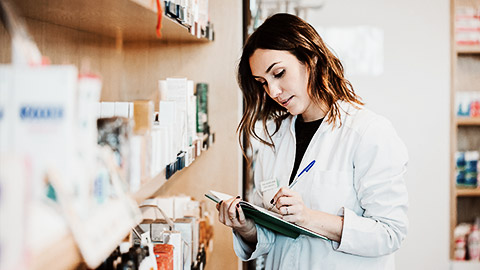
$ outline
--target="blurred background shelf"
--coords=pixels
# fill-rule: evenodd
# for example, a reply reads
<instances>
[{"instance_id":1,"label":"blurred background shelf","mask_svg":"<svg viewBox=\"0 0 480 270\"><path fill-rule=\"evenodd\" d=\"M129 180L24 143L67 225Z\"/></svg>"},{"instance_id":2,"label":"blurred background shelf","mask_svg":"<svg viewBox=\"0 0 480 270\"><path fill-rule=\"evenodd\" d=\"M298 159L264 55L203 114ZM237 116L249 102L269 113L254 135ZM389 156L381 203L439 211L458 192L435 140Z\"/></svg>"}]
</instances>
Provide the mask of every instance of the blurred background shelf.
<instances>
[{"instance_id":1,"label":"blurred background shelf","mask_svg":"<svg viewBox=\"0 0 480 270\"><path fill-rule=\"evenodd\" d=\"M456 118L457 126L480 126L480 117L458 117Z\"/></svg>"},{"instance_id":2,"label":"blurred background shelf","mask_svg":"<svg viewBox=\"0 0 480 270\"><path fill-rule=\"evenodd\" d=\"M78 248L74 239L73 235L69 232L61 238L61 240L51 244L40 252L34 253L32 261L32 269L37 270L45 270L43 269L55 270L76 269L78 265L82 264L83 259Z\"/></svg>"},{"instance_id":3,"label":"blurred background shelf","mask_svg":"<svg viewBox=\"0 0 480 270\"><path fill-rule=\"evenodd\" d=\"M457 186L456 191L457 197L480 197L480 188L458 188Z\"/></svg>"},{"instance_id":4,"label":"blurred background shelf","mask_svg":"<svg viewBox=\"0 0 480 270\"><path fill-rule=\"evenodd\" d=\"M72 0L19 0L15 1L21 14L28 18L91 33L93 33L103 36L120 39L124 41L138 41L155 40L173 42L205 42L209 40L205 38L198 38L190 33L187 28L176 21L164 15L162 21L161 38L156 37L157 14L155 6L148 7L149 5L143 0L86 0L82 1Z\"/></svg>"},{"instance_id":5,"label":"blurred background shelf","mask_svg":"<svg viewBox=\"0 0 480 270\"><path fill-rule=\"evenodd\" d=\"M456 45L456 50L457 54L480 54L480 45Z\"/></svg>"},{"instance_id":6,"label":"blurred background shelf","mask_svg":"<svg viewBox=\"0 0 480 270\"><path fill-rule=\"evenodd\" d=\"M153 195L159 190L161 186L167 182L166 175L166 169L163 169L160 173L148 180L147 179L146 183L140 188L141 189L133 194L133 199L139 204Z\"/></svg>"},{"instance_id":7,"label":"blurred background shelf","mask_svg":"<svg viewBox=\"0 0 480 270\"><path fill-rule=\"evenodd\" d=\"M182 171L178 171L167 180L166 177L166 169L163 169L160 173L153 177L143 182L146 183L142 185L139 190L132 195L134 200L139 204L145 200L151 197L168 181L173 181L177 175L182 174ZM202 142L202 144L211 138L206 134L200 139ZM201 150L201 154L197 158L198 159L204 152L209 149ZM188 166L182 169L187 171ZM196 162L195 158L192 163L192 164ZM216 135L212 134L213 138ZM210 145L211 146L214 144Z\"/></svg>"}]
</instances>

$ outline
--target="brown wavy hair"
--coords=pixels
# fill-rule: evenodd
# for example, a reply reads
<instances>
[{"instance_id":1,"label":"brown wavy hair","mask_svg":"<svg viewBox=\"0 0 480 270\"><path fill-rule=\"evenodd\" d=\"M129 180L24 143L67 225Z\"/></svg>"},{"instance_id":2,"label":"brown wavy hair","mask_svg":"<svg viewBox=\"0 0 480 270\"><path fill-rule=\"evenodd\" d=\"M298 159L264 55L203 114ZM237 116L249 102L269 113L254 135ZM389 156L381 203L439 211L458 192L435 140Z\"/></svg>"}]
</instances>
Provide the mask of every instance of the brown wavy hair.
<instances>
[{"instance_id":1,"label":"brown wavy hair","mask_svg":"<svg viewBox=\"0 0 480 270\"><path fill-rule=\"evenodd\" d=\"M308 87L308 94L314 103L326 105L330 115L325 121L335 124L340 118L340 111L337 101L342 100L355 106L363 104L355 93L351 84L344 76L344 70L340 61L327 47L320 36L312 26L298 17L290 14L279 13L268 18L247 40L243 48L243 52L238 67L237 80L243 94L244 102L244 113L237 129L240 145L251 148L251 141L252 137L271 147L275 147L271 138L279 129L281 122L290 115L285 108L280 105L267 95L262 85L254 79L249 63L249 59L257 49L264 49L288 51L294 55L309 70ZM276 129L272 134L266 132L268 136L268 141L261 138L255 131L255 122L261 121L265 131L267 120L275 121ZM245 146L242 141L242 134L245 135Z\"/></svg>"}]
</instances>

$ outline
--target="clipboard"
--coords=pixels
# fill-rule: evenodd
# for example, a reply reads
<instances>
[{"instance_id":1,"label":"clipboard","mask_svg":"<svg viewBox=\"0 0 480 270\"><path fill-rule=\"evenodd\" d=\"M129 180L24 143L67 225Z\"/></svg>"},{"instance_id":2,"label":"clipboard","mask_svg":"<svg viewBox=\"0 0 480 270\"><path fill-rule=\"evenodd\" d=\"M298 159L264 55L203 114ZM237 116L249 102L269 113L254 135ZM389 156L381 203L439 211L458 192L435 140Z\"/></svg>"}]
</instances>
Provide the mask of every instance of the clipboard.
<instances>
[{"instance_id":1,"label":"clipboard","mask_svg":"<svg viewBox=\"0 0 480 270\"><path fill-rule=\"evenodd\" d=\"M312 237L319 238L330 241L328 238L315 232L282 219L281 215L265 209L261 207L257 206L245 201L240 201L239 205L241 206L244 213L246 217L253 219L255 223L273 231L292 238L297 238L301 234ZM216 203L219 203L220 201L229 199L233 197L233 196L219 192L213 191L208 192L205 196Z\"/></svg>"}]
</instances>

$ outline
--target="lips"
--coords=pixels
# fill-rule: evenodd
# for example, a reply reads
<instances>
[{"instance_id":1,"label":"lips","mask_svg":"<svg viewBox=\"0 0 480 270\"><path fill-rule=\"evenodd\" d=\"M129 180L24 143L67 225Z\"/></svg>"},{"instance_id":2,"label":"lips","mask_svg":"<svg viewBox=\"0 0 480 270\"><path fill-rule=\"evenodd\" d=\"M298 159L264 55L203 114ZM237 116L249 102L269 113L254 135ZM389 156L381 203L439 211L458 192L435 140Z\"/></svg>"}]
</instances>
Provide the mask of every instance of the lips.
<instances>
[{"instance_id":1,"label":"lips","mask_svg":"<svg viewBox=\"0 0 480 270\"><path fill-rule=\"evenodd\" d=\"M294 97L292 96L287 99L285 100L279 100L279 102L281 105L285 107L288 106L288 105L292 99Z\"/></svg>"}]
</instances>

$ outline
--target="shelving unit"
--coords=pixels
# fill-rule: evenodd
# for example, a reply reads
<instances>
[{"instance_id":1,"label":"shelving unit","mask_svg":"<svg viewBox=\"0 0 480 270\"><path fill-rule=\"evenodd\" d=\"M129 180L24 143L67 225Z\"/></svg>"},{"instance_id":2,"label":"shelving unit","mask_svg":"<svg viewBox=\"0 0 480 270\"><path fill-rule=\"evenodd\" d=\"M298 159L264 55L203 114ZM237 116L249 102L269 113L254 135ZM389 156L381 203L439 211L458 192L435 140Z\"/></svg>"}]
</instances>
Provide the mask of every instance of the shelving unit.
<instances>
[{"instance_id":1,"label":"shelving unit","mask_svg":"<svg viewBox=\"0 0 480 270\"><path fill-rule=\"evenodd\" d=\"M457 54L463 55L461 54L479 54L480 52L480 45L469 45L471 46L465 45L458 45L455 47Z\"/></svg>"},{"instance_id":2,"label":"shelving unit","mask_svg":"<svg viewBox=\"0 0 480 270\"><path fill-rule=\"evenodd\" d=\"M85 1L69 0L44 0L40 1L30 0L15 1L24 16L36 20L58 25L107 37L120 39L126 42L131 41L159 40L167 42L207 42L207 38L199 38L189 33L187 28L167 16L163 15L162 26L161 30L162 34L161 39L156 36L157 9L154 1L130 0L89 0ZM163 5L164 1L160 1Z\"/></svg>"},{"instance_id":3,"label":"shelving unit","mask_svg":"<svg viewBox=\"0 0 480 270\"><path fill-rule=\"evenodd\" d=\"M238 56L233 52L240 52L242 44L242 1L209 0L209 13L211 21L215 23L215 42L191 35L186 27L164 15L162 20L161 39L156 36L157 12L154 0L15 0L18 10L25 16L30 31L42 54L50 58L52 64L73 64L80 67L84 58L88 58L90 71L102 76L102 101L129 101L139 99L154 99L157 94L158 80L170 77L186 77L197 82L206 82L209 86L209 121L216 134L215 146L208 150L190 166L166 180L164 170L158 175L149 180L131 197L138 202L153 196L185 194L201 200L205 191L212 189L221 190L233 194L241 194L241 157L235 136L236 125L239 121L241 99L235 79L235 66ZM75 269L83 260L72 234L67 233L43 249L32 254L32 269ZM207 269L238 269L237 259L232 250L222 247L231 246L231 232L219 224L214 224L215 235L213 252L209 254ZM0 23L0 63L9 63L11 59L10 37ZM213 215L216 206L207 204L208 209Z\"/></svg>"},{"instance_id":4,"label":"shelving unit","mask_svg":"<svg viewBox=\"0 0 480 270\"><path fill-rule=\"evenodd\" d=\"M458 127L465 126L480 126L480 117L458 117L457 116L456 121ZM479 53L480 55L480 52Z\"/></svg>"},{"instance_id":5,"label":"shelving unit","mask_svg":"<svg viewBox=\"0 0 480 270\"><path fill-rule=\"evenodd\" d=\"M56 269L60 270L67 269L73 269L80 264L83 260L72 233L68 233L61 237L58 242L53 243L39 253L34 255L33 262L33 268L37 270L48 269ZM149 198L167 182L165 175L165 169L157 175L146 181L146 183L142 186L140 190L130 195L135 199L137 203L140 203L146 199ZM177 172L167 181L175 181L177 177L181 177L182 172ZM184 168L185 171L188 168Z\"/></svg>"},{"instance_id":6,"label":"shelving unit","mask_svg":"<svg viewBox=\"0 0 480 270\"><path fill-rule=\"evenodd\" d=\"M60 240L53 243L37 254L33 255L32 265L34 270L40 270L47 269L56 270L73 269L81 263L83 259L77 246L73 236L71 233L69 233L60 238Z\"/></svg>"},{"instance_id":7,"label":"shelving unit","mask_svg":"<svg viewBox=\"0 0 480 270\"><path fill-rule=\"evenodd\" d=\"M450 215L450 249L451 269L478 269L480 263L467 261L454 261L454 251L455 245L454 234L454 230L457 225L463 222L472 223L476 216L480 216L480 188L475 188L461 187L456 185L456 163L455 154L457 151L480 150L480 117L458 117L456 114L457 110L455 103L457 93L464 91L480 92L480 46L476 45L469 46L456 44L455 35L455 12L458 7L470 6L476 8L480 7L480 0L450 0L451 12L451 66L451 126L451 154L450 199L451 208Z\"/></svg>"},{"instance_id":8,"label":"shelving unit","mask_svg":"<svg viewBox=\"0 0 480 270\"><path fill-rule=\"evenodd\" d=\"M459 197L480 197L480 188L463 188L457 187L456 192L456 196Z\"/></svg>"}]
</instances>

